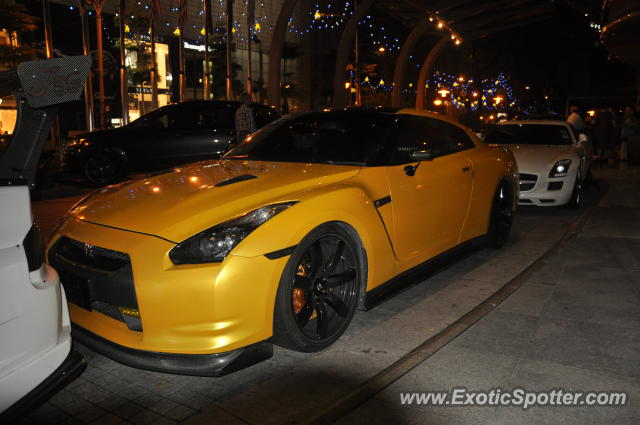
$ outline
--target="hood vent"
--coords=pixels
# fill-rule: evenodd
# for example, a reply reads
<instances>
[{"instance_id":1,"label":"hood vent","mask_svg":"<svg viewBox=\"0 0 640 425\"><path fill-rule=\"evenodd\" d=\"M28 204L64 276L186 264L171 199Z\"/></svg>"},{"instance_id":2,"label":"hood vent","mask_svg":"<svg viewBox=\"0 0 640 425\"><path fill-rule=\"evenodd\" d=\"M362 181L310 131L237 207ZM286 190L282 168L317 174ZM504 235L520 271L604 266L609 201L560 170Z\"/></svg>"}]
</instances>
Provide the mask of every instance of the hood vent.
<instances>
[{"instance_id":1,"label":"hood vent","mask_svg":"<svg viewBox=\"0 0 640 425\"><path fill-rule=\"evenodd\" d=\"M240 182L257 178L257 176L250 174L244 174L246 175L242 175L227 179L222 181L215 184L215 187L220 187Z\"/></svg>"}]
</instances>

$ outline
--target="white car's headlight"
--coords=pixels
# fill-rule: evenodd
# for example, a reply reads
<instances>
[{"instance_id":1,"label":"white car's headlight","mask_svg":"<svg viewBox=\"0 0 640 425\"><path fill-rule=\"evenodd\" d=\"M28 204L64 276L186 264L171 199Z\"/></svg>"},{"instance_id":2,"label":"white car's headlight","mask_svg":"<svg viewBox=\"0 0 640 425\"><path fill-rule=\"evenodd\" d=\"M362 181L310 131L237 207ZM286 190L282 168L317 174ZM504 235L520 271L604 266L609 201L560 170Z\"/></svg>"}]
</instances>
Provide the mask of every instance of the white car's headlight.
<instances>
[{"instance_id":1,"label":"white car's headlight","mask_svg":"<svg viewBox=\"0 0 640 425\"><path fill-rule=\"evenodd\" d=\"M169 253L169 257L174 264L192 264L222 262L231 250L254 230L269 219L293 205L298 201L279 203L259 208L242 216L214 226L189 238L175 246Z\"/></svg>"},{"instance_id":2,"label":"white car's headlight","mask_svg":"<svg viewBox=\"0 0 640 425\"><path fill-rule=\"evenodd\" d=\"M552 168L549 173L549 178L556 178L563 177L567 176L569 168L571 163L571 159L563 159L556 162Z\"/></svg>"}]
</instances>

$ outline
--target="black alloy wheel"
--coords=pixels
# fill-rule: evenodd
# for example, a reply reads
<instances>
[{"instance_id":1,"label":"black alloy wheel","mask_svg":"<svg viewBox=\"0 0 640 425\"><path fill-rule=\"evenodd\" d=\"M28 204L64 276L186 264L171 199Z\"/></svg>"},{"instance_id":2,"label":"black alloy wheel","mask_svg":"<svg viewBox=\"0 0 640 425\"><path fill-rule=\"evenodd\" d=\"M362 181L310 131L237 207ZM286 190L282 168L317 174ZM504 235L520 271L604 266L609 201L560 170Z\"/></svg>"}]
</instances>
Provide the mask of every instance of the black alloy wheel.
<instances>
[{"instance_id":1,"label":"black alloy wheel","mask_svg":"<svg viewBox=\"0 0 640 425\"><path fill-rule=\"evenodd\" d=\"M291 256L285 268L277 294L274 315L274 342L280 346L298 351L309 352L321 350L336 341L348 326L356 310L361 277L358 246L340 226L331 223L320 226L310 233L298 246Z\"/></svg>"},{"instance_id":2,"label":"black alloy wheel","mask_svg":"<svg viewBox=\"0 0 640 425\"><path fill-rule=\"evenodd\" d=\"M513 219L513 209L512 192L507 184L503 183L498 188L494 196L489 223L488 242L488 247L496 249L501 248L507 241L510 235Z\"/></svg>"},{"instance_id":3,"label":"black alloy wheel","mask_svg":"<svg viewBox=\"0 0 640 425\"><path fill-rule=\"evenodd\" d=\"M83 167L85 179L93 185L99 187L112 183L118 175L119 169L117 162L110 156L104 153L94 153L89 156Z\"/></svg>"}]
</instances>

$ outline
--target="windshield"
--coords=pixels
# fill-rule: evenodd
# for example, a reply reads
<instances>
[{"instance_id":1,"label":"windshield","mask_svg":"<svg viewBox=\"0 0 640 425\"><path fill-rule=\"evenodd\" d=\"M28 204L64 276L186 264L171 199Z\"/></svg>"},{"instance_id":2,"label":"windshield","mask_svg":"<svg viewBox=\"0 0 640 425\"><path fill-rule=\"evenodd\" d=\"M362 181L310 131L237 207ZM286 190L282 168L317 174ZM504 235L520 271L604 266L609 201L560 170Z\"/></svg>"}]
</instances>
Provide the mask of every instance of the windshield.
<instances>
[{"instance_id":1,"label":"windshield","mask_svg":"<svg viewBox=\"0 0 640 425\"><path fill-rule=\"evenodd\" d=\"M520 144L543 145L568 145L572 143L571 135L566 127L561 125L529 124L509 124L507 125L498 125L488 128L484 141L489 144Z\"/></svg>"},{"instance_id":2,"label":"windshield","mask_svg":"<svg viewBox=\"0 0 640 425\"><path fill-rule=\"evenodd\" d=\"M224 159L243 159L265 161L323 163L341 165L353 165L372 166L381 164L387 145L388 133L397 117L391 114L366 113L328 112L303 114L292 118L279 119L255 133L225 155Z\"/></svg>"}]
</instances>

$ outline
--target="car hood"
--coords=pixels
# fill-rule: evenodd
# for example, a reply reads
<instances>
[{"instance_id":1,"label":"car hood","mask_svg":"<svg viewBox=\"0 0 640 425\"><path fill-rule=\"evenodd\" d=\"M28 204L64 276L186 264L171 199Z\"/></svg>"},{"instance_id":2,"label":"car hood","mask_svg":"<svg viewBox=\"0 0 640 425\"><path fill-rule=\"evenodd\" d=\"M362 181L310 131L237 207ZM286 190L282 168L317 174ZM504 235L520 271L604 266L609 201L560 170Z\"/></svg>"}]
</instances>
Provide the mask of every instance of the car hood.
<instances>
[{"instance_id":1,"label":"car hood","mask_svg":"<svg viewBox=\"0 0 640 425\"><path fill-rule=\"evenodd\" d=\"M90 132L81 133L76 135L75 138L101 139L104 138L116 135L121 133L125 127L120 127L118 128L114 128L101 130L97 130Z\"/></svg>"},{"instance_id":2,"label":"car hood","mask_svg":"<svg viewBox=\"0 0 640 425\"><path fill-rule=\"evenodd\" d=\"M344 180L357 175L361 167L317 164L225 160L198 163L158 175L111 186L98 190L79 203L70 213L74 218L94 223L158 236L173 242L180 242L196 233L241 214L271 203L296 199L297 193Z\"/></svg>"},{"instance_id":3,"label":"car hood","mask_svg":"<svg viewBox=\"0 0 640 425\"><path fill-rule=\"evenodd\" d=\"M508 147L514 155L520 172L537 173L543 173L548 171L558 160L565 159L569 159L576 160L575 148L571 145L526 145L510 144L504 146Z\"/></svg>"}]
</instances>

